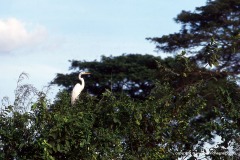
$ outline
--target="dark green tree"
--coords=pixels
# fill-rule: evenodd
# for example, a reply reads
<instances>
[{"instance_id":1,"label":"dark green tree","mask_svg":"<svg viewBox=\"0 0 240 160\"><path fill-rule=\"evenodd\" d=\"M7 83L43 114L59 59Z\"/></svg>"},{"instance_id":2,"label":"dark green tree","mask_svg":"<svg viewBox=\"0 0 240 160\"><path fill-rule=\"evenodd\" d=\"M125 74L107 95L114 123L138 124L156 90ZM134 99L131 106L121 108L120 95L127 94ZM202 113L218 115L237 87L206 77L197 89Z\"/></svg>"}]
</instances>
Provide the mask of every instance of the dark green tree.
<instances>
[{"instance_id":1,"label":"dark green tree","mask_svg":"<svg viewBox=\"0 0 240 160\"><path fill-rule=\"evenodd\" d=\"M196 118L196 122L192 123L193 134L194 132L194 126L200 126L208 121L212 123L212 119L219 124L211 126L208 127L219 128L213 132L211 131L202 132L205 137L212 137L213 133L215 132L222 137L223 143L219 145L218 151L221 151L230 144L230 141L239 148L238 134L239 130L237 123L238 119L237 117L233 118L233 115L237 115L238 105L233 105L226 107L229 100L223 98L221 103L218 103L215 99L219 93L216 92L217 88L221 90L226 86L224 78L239 77L240 69L240 49L239 45L240 41L240 0L213 0L215 1L208 0L206 6L199 7L198 6L194 12L186 11L182 11L175 19L176 22L181 24L182 28L179 32L167 35L161 37L147 38L156 44L159 51L174 53L184 50L191 56L189 60L195 64L197 63L200 66L216 66L212 69L199 72L200 71L193 70L186 75L190 76L186 82L185 78L177 78L176 82L177 86L182 86L183 82L188 86L196 82L196 76L208 83L205 88L199 88L198 96L207 98L206 104L210 107L194 118ZM237 89L235 93L239 96L239 89ZM226 124L220 124L219 119ZM224 127L228 126L229 128L224 131ZM214 78L216 82L212 81L213 79L209 81L209 79ZM222 95L227 93L223 90ZM235 88L240 88L236 84ZM237 79L233 79L230 81L234 81ZM197 136L195 134L195 141ZM228 92L227 95L232 93Z\"/></svg>"},{"instance_id":2,"label":"dark green tree","mask_svg":"<svg viewBox=\"0 0 240 160\"><path fill-rule=\"evenodd\" d=\"M180 50L186 50L193 55L192 59L196 60L197 62L206 63L211 62L217 63L216 59L219 59L219 64L216 70L225 70L235 75L240 73L240 30L240 0L208 0L206 6L197 7L194 12L186 11L182 11L175 19L176 22L181 24L182 28L179 32L159 37L146 38L157 44L157 49L161 51L173 53ZM209 43L214 39L214 44ZM216 48L213 52L211 48Z\"/></svg>"},{"instance_id":3,"label":"dark green tree","mask_svg":"<svg viewBox=\"0 0 240 160\"><path fill-rule=\"evenodd\" d=\"M88 62L84 61L77 61L75 60L71 61L71 65L70 70L75 70L69 74L57 74L56 78L53 80L52 84L56 84L65 87L69 92L78 81L78 74L82 71L86 70L92 73L88 79L87 77L86 91L91 94L99 96L107 89L111 90L114 93L122 94L123 93L128 95L133 98L138 99L145 99L149 94L154 85L154 80L156 79L157 61L162 61L160 57L155 57L151 55L130 54L113 57L109 57L103 56L99 62L97 61Z\"/></svg>"}]
</instances>

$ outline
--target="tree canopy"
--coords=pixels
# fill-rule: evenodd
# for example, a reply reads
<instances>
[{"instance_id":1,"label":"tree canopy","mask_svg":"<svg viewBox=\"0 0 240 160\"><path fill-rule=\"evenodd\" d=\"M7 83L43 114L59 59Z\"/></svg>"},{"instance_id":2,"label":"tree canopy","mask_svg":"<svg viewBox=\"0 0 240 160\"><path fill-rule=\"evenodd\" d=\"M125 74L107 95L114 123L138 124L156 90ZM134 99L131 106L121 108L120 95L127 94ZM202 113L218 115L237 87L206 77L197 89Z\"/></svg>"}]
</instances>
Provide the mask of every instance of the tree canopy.
<instances>
[{"instance_id":1,"label":"tree canopy","mask_svg":"<svg viewBox=\"0 0 240 160\"><path fill-rule=\"evenodd\" d=\"M155 57L151 55L129 54L114 57L110 56L111 57L102 56L101 61L91 61L93 62L79 61L75 60L71 61L71 65L70 69L75 71L69 74L57 74L56 78L53 80L52 84L56 84L64 87L70 91L73 87L79 80L77 79L80 71L86 70L92 73L87 80L86 89L89 93L97 96L102 94L107 89L111 90L114 93L122 94L123 93L128 95L133 98L138 99L145 99L149 94L154 85L153 82L156 78L157 62L163 60L159 57Z\"/></svg>"},{"instance_id":2,"label":"tree canopy","mask_svg":"<svg viewBox=\"0 0 240 160\"><path fill-rule=\"evenodd\" d=\"M176 22L181 24L182 28L179 32L167 35L160 37L146 38L156 43L158 49L161 51L173 53L179 50L187 50L188 52L193 54L193 59L203 63L211 61L216 61L214 59L219 59L219 64L217 68L219 70L224 70L232 72L236 75L240 73L240 63L239 65L240 58L239 54L240 54L240 0L208 0L206 6L197 7L194 12L186 11L182 11L175 19ZM210 52L213 45L210 45L211 39L214 39L216 45L216 49L214 52Z\"/></svg>"}]
</instances>

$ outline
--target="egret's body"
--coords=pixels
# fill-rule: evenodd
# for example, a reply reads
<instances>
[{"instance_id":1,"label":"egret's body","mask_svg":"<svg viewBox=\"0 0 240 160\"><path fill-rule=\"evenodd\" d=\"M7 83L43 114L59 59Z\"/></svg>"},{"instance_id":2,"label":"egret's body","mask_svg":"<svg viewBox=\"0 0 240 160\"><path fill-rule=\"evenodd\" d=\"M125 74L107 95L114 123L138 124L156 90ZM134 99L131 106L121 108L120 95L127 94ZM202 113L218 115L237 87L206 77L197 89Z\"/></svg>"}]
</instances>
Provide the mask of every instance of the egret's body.
<instances>
[{"instance_id":1,"label":"egret's body","mask_svg":"<svg viewBox=\"0 0 240 160\"><path fill-rule=\"evenodd\" d=\"M71 100L71 104L74 104L75 102L78 98L82 90L84 89L85 83L84 79L80 76L86 74L91 74L87 72L81 72L79 75L79 80L81 81L81 85L80 83L77 83L74 87L72 91Z\"/></svg>"}]
</instances>

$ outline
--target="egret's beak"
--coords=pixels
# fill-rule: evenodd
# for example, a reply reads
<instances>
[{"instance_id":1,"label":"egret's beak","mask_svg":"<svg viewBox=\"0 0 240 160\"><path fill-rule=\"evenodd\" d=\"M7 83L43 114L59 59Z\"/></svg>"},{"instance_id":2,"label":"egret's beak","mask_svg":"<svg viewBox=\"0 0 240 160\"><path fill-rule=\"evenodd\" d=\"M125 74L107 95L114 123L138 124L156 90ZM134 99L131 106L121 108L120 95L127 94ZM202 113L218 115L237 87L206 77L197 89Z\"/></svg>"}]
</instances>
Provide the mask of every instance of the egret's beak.
<instances>
[{"instance_id":1,"label":"egret's beak","mask_svg":"<svg viewBox=\"0 0 240 160\"><path fill-rule=\"evenodd\" d=\"M82 75L86 75L91 74L90 72L83 72Z\"/></svg>"}]
</instances>

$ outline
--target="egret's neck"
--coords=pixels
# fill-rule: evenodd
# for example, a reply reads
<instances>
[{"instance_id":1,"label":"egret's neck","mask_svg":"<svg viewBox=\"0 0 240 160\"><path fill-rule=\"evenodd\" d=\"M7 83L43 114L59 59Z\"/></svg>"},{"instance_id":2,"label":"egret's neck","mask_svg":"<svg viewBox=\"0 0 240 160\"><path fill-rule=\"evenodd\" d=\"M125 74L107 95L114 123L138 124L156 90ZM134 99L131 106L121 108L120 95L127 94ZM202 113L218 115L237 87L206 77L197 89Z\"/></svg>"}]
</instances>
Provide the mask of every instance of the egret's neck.
<instances>
[{"instance_id":1,"label":"egret's neck","mask_svg":"<svg viewBox=\"0 0 240 160\"><path fill-rule=\"evenodd\" d=\"M84 79L79 76L79 80L81 81L81 85L84 86L85 86L85 82Z\"/></svg>"}]
</instances>

